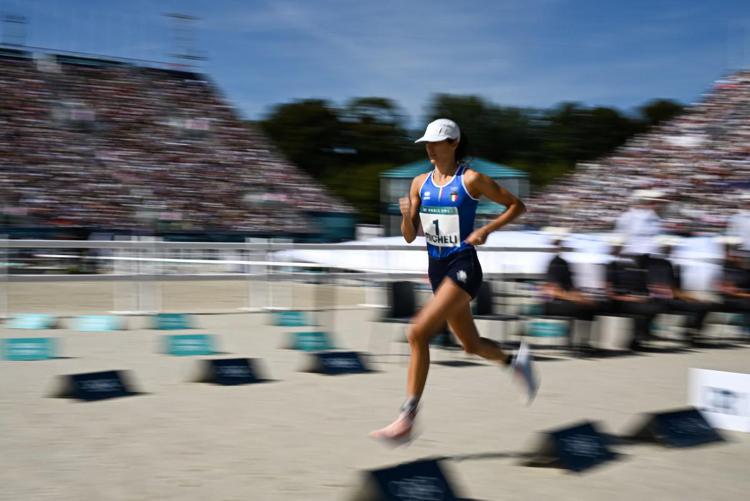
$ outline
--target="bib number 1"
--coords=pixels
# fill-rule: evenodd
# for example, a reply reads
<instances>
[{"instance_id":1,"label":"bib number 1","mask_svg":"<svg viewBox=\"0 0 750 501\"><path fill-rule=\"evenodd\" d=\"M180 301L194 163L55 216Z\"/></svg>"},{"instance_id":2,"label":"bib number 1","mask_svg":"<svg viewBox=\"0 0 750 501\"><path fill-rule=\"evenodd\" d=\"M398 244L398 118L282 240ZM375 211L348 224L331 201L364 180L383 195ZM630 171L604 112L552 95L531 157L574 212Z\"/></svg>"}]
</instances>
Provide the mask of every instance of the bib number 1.
<instances>
[{"instance_id":1,"label":"bib number 1","mask_svg":"<svg viewBox=\"0 0 750 501\"><path fill-rule=\"evenodd\" d=\"M420 212L421 220L426 239L429 244L439 247L456 247L460 246L460 229L458 213L456 207L421 207Z\"/></svg>"}]
</instances>

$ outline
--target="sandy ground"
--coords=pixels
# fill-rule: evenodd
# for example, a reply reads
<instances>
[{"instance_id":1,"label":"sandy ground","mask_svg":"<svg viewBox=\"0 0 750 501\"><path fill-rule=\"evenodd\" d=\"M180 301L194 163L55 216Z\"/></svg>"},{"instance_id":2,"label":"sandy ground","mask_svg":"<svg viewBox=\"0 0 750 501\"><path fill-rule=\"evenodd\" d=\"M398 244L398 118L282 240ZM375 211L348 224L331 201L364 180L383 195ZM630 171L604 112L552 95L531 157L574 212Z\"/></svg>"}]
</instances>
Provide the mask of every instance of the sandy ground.
<instances>
[{"instance_id":1,"label":"sandy ground","mask_svg":"<svg viewBox=\"0 0 750 501\"><path fill-rule=\"evenodd\" d=\"M530 408L519 404L518 391L504 371L476 359L476 365L453 367L433 363L421 417L419 437L410 447L391 449L369 440L367 433L392 419L404 393L405 370L402 344L387 342L397 327L376 326L372 362L378 373L333 377L301 372L306 355L279 348L291 329L271 326L265 312L197 316L199 329L187 332L215 334L225 356L260 358L273 383L230 387L191 382L199 363L196 358L173 357L158 353L161 332L145 329L145 319L131 318L131 330L107 333L83 333L61 328L42 332L1 329L1 337L54 336L60 340L62 358L33 362L0 361L0 499L49 500L274 500L278 499L321 500L347 499L360 483L363 470L429 457L441 457L462 495L471 499L662 500L707 499L717 500L744 499L750 491L750 434L727 433L728 443L675 451L655 445L616 446L623 459L577 475L554 469L524 467L519 463L544 431L586 419L599 422L606 433L624 433L644 412L682 407L687 403L687 373L693 367L750 373L750 348L712 349L581 360L549 352L537 365L544 381L537 401ZM111 369L129 370L142 396L89 403L49 397L59 375ZM335 343L344 348L367 351L370 341L372 313L365 310L341 310L335 315ZM183 284L174 293L193 300L196 311L216 298ZM47 304L47 311L77 310L75 294L64 294ZM465 360L463 354L434 349L433 362ZM37 284L38 295L27 283L26 296L39 299L50 290ZM15 304L32 310L15 296Z\"/></svg>"}]
</instances>

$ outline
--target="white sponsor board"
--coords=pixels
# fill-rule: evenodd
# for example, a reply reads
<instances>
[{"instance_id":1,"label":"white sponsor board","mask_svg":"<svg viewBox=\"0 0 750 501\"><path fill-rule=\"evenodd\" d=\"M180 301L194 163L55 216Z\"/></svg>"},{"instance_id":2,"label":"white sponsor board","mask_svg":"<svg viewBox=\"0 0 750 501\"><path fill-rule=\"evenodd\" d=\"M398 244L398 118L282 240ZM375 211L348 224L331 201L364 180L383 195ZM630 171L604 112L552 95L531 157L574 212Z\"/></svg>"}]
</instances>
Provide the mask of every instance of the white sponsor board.
<instances>
[{"instance_id":1,"label":"white sponsor board","mask_svg":"<svg viewBox=\"0 0 750 501\"><path fill-rule=\"evenodd\" d=\"M689 403L701 411L707 419L714 427L733 431L750 432L750 374L737 373L699 369L690 369L688 391Z\"/></svg>"}]
</instances>

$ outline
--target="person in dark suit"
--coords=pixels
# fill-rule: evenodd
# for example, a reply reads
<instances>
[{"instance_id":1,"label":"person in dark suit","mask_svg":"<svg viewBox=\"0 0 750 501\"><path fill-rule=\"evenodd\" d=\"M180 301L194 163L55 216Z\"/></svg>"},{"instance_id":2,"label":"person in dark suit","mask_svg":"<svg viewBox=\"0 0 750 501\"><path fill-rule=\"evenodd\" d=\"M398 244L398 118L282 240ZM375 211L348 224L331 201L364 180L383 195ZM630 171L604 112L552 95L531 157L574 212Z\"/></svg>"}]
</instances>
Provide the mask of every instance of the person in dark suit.
<instances>
[{"instance_id":1,"label":"person in dark suit","mask_svg":"<svg viewBox=\"0 0 750 501\"><path fill-rule=\"evenodd\" d=\"M647 263L648 255L632 256L625 256L621 255L622 247L622 239L615 237L612 242L612 259L606 266L606 285L605 290L609 305L608 309L610 313L633 318L633 331L629 347L634 351L643 350L643 342L651 337L651 327L654 319L660 310L660 306L651 300L648 287L647 276Z\"/></svg>"},{"instance_id":2,"label":"person in dark suit","mask_svg":"<svg viewBox=\"0 0 750 501\"><path fill-rule=\"evenodd\" d=\"M743 327L746 333L750 332L750 267L747 259L739 248L740 239L730 237L722 239L725 245L725 254L722 269L722 275L718 287L721 301L718 307L719 312L738 313L743 315Z\"/></svg>"},{"instance_id":3,"label":"person in dark suit","mask_svg":"<svg viewBox=\"0 0 750 501\"><path fill-rule=\"evenodd\" d=\"M657 239L660 253L647 257L647 280L650 296L654 302L658 304L662 313L685 314L688 318L685 328L685 333L688 343L694 344L702 331L706 315L711 309L711 305L699 299L683 289L681 268L672 262L672 252L677 242L676 238L669 236L662 236Z\"/></svg>"},{"instance_id":4,"label":"person in dark suit","mask_svg":"<svg viewBox=\"0 0 750 501\"><path fill-rule=\"evenodd\" d=\"M575 343L574 348L582 354L590 351L590 335L591 323L601 308L599 303L583 294L574 284L574 276L570 264L562 255L565 250L563 246L564 236L567 232L565 229L551 228L546 231L552 232L552 243L558 250L547 266L546 279L543 288L543 294L545 299L544 308L545 315L558 316L569 318L569 328L571 344ZM574 323L576 319L584 322L585 328L576 341L573 337Z\"/></svg>"}]
</instances>

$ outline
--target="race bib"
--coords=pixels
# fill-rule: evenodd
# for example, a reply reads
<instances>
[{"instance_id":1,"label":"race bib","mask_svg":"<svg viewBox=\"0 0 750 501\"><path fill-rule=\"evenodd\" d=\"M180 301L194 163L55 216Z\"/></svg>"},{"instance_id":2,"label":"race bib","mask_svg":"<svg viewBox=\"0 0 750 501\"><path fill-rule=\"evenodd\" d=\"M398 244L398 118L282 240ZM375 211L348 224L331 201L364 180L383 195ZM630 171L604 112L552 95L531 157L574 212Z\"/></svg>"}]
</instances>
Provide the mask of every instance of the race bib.
<instances>
[{"instance_id":1,"label":"race bib","mask_svg":"<svg viewBox=\"0 0 750 501\"><path fill-rule=\"evenodd\" d=\"M442 247L456 247L460 246L460 228L458 210L456 207L420 207L420 213L421 223L427 242L433 246Z\"/></svg>"}]
</instances>

